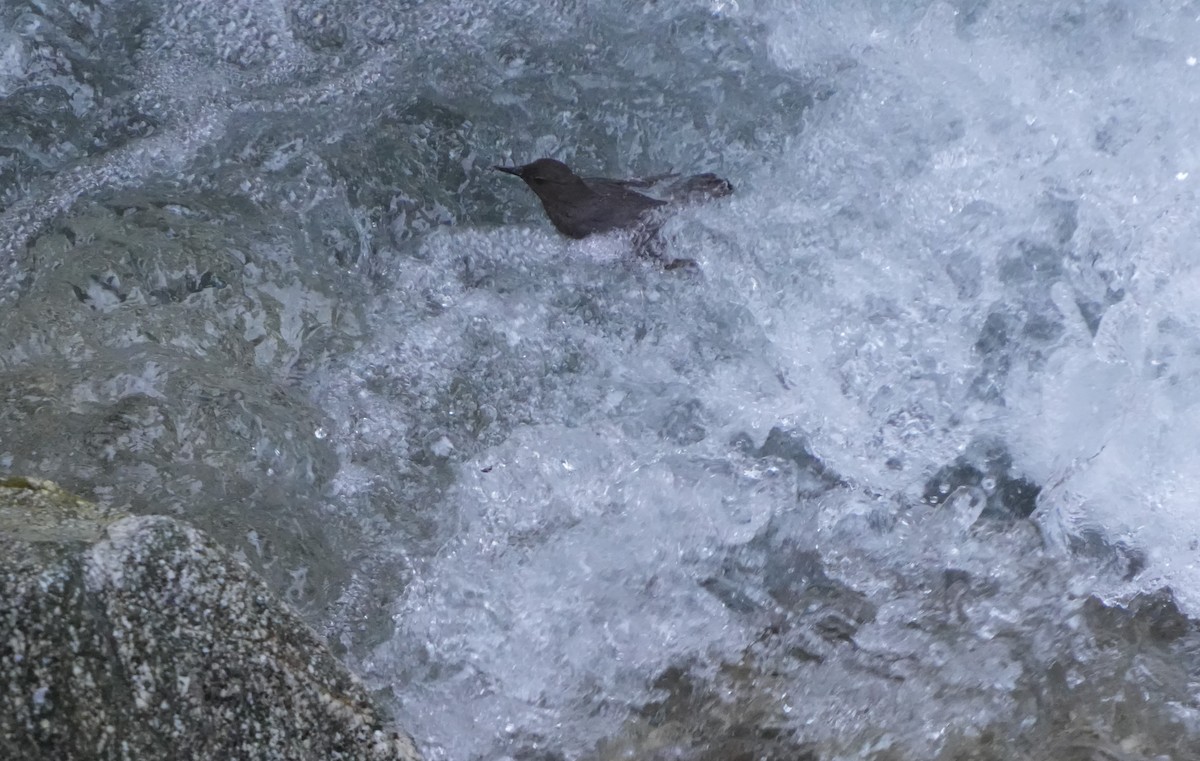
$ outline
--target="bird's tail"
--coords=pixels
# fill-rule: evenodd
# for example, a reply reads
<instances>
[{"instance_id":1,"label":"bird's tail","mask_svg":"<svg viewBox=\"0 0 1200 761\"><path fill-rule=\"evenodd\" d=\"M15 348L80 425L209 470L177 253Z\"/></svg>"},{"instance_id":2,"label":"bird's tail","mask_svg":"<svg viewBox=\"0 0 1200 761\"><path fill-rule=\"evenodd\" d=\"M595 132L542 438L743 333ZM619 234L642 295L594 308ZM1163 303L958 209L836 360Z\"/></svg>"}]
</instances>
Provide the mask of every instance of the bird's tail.
<instances>
[{"instance_id":1,"label":"bird's tail","mask_svg":"<svg viewBox=\"0 0 1200 761\"><path fill-rule=\"evenodd\" d=\"M733 194L734 186L728 181L712 173L704 173L688 177L672 185L669 191L672 200L690 202L700 202L724 197Z\"/></svg>"}]
</instances>

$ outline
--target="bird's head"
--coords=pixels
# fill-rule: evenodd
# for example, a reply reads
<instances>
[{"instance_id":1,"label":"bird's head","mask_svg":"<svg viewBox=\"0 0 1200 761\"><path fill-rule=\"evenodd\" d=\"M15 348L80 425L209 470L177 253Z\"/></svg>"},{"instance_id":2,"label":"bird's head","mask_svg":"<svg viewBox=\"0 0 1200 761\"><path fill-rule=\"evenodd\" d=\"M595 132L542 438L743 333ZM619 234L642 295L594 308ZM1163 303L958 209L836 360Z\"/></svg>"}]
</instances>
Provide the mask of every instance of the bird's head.
<instances>
[{"instance_id":1,"label":"bird's head","mask_svg":"<svg viewBox=\"0 0 1200 761\"><path fill-rule=\"evenodd\" d=\"M581 178L574 174L566 164L552 158L542 158L527 164L514 167L494 166L493 169L519 177L539 195L560 193L568 189L583 186Z\"/></svg>"}]
</instances>

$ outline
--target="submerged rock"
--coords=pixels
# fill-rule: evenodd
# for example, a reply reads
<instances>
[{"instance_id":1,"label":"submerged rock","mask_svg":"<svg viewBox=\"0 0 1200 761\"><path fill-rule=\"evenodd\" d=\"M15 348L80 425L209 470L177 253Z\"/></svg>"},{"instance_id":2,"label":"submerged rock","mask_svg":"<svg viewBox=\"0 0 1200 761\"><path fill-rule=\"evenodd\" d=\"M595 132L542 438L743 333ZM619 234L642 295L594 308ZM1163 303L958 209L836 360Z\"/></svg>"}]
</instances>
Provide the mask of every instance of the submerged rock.
<instances>
[{"instance_id":1,"label":"submerged rock","mask_svg":"<svg viewBox=\"0 0 1200 761\"><path fill-rule=\"evenodd\" d=\"M837 487L846 485L845 481L812 452L808 439L802 432L776 426L771 428L762 446L755 449L752 441L747 434L740 434L731 442L733 446L746 454L760 459L773 458L793 463L796 467L798 497L811 498L817 497Z\"/></svg>"},{"instance_id":2,"label":"submerged rock","mask_svg":"<svg viewBox=\"0 0 1200 761\"><path fill-rule=\"evenodd\" d=\"M389 727L370 701L365 690L296 614L271 595L265 584L202 533L180 521L158 516L132 517L109 514L43 480L0 479L0 598L6 603L0 611L0 759L127 759L140 761L223 758L420 761L409 736Z\"/></svg>"},{"instance_id":3,"label":"submerged rock","mask_svg":"<svg viewBox=\"0 0 1200 761\"><path fill-rule=\"evenodd\" d=\"M966 453L942 468L925 484L923 498L929 505L948 505L956 502L955 496L968 492L983 503L979 518L1000 523L1009 523L1028 518L1036 508L1041 486L1015 473L1011 454L1003 443L990 440L981 440L971 444Z\"/></svg>"}]
</instances>

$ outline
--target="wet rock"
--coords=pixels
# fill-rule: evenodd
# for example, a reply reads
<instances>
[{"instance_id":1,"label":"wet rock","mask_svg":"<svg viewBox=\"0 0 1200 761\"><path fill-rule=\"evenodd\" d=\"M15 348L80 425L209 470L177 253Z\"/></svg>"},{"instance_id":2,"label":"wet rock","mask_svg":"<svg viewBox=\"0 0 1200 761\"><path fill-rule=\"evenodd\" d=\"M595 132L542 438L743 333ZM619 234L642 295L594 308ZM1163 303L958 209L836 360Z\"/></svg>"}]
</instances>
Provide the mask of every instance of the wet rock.
<instances>
[{"instance_id":1,"label":"wet rock","mask_svg":"<svg viewBox=\"0 0 1200 761\"><path fill-rule=\"evenodd\" d=\"M661 428L660 435L666 440L684 446L697 443L705 439L707 435L705 424L705 410L702 403L696 398L675 403L668 412Z\"/></svg>"},{"instance_id":2,"label":"wet rock","mask_svg":"<svg viewBox=\"0 0 1200 761\"><path fill-rule=\"evenodd\" d=\"M731 610L758 622L765 638L781 643L794 659L823 662L839 646L853 643L853 638L861 626L875 619L876 606L861 592L828 575L820 554L813 549L799 545L790 532L773 521L749 542L726 555L719 571L701 581L701 586Z\"/></svg>"},{"instance_id":3,"label":"wet rock","mask_svg":"<svg viewBox=\"0 0 1200 761\"><path fill-rule=\"evenodd\" d=\"M1179 608L1170 588L1162 588L1153 592L1138 594L1123 605L1108 605L1094 597L1087 599L1083 612L1100 640L1119 640L1132 644L1147 643L1161 645L1177 641L1196 630L1195 624Z\"/></svg>"},{"instance_id":4,"label":"wet rock","mask_svg":"<svg viewBox=\"0 0 1200 761\"><path fill-rule=\"evenodd\" d=\"M971 382L972 393L981 400L1003 404L1007 380L1013 368L1023 363L1036 367L1045 361L1045 354L1062 335L1065 329L1061 313L1049 296L1049 288L1045 283L1030 287L1033 293L1019 302L994 305L985 320L973 347L979 363L979 372ZM1014 264L1014 271L1022 272L1026 264Z\"/></svg>"},{"instance_id":5,"label":"wet rock","mask_svg":"<svg viewBox=\"0 0 1200 761\"><path fill-rule=\"evenodd\" d=\"M199 531L172 519L158 516L130 517L109 513L43 481L16 478L0 481L0 598L7 602L0 612L0 759L125 759L141 761L224 758L419 761L411 739L389 727L370 702L363 686L340 664L298 616L271 595L264 583Z\"/></svg>"},{"instance_id":6,"label":"wet rock","mask_svg":"<svg viewBox=\"0 0 1200 761\"><path fill-rule=\"evenodd\" d=\"M594 758L598 761L638 758L652 761L819 761L820 757L812 744L804 741L797 730L785 725L772 713L769 700L729 703L729 695L715 692L702 680L697 680L688 668L673 667L667 669L655 679L654 686L664 698L644 705L636 718L628 724L624 735L602 744ZM737 680L752 672L745 664L728 664L722 667L723 674Z\"/></svg>"},{"instance_id":7,"label":"wet rock","mask_svg":"<svg viewBox=\"0 0 1200 761\"><path fill-rule=\"evenodd\" d=\"M680 661L652 676L653 697L636 707L629 720L589 760L656 759L679 761L746 759L909 761L1029 761L1033 759L1096 761L1200 758L1200 743L1185 706L1192 706L1200 629L1180 610L1169 590L1140 595L1118 606L1076 596L1058 556L1040 551L1040 539L1031 531L998 532L956 557L956 565L936 565L946 554L934 551L926 562L892 566L865 585L869 599L835 577L845 568L857 573L866 556L852 555L852 564L835 565L812 549L789 548L785 535L767 529L739 551L722 576L725 586L770 590L742 598L793 610L734 657L713 665L702 657ZM929 694L948 698L929 702Z\"/></svg>"},{"instance_id":8,"label":"wet rock","mask_svg":"<svg viewBox=\"0 0 1200 761\"><path fill-rule=\"evenodd\" d=\"M1066 536L1068 547L1076 557L1090 561L1100 571L1120 578L1125 581L1130 581L1137 577L1148 565L1149 559L1143 549L1123 541L1114 539L1099 529L1084 526Z\"/></svg>"},{"instance_id":9,"label":"wet rock","mask_svg":"<svg viewBox=\"0 0 1200 761\"><path fill-rule=\"evenodd\" d=\"M945 265L946 272L957 289L959 298L965 300L974 300L981 294L983 285L982 262L980 257L971 250L957 250L948 259Z\"/></svg>"},{"instance_id":10,"label":"wet rock","mask_svg":"<svg viewBox=\"0 0 1200 761\"><path fill-rule=\"evenodd\" d=\"M988 314L973 348L980 361L980 373L972 382L972 391L980 399L991 401L1001 401L1004 383L1012 366L1013 337L1020 328L1017 318L1002 310L997 310Z\"/></svg>"},{"instance_id":11,"label":"wet rock","mask_svg":"<svg viewBox=\"0 0 1200 761\"><path fill-rule=\"evenodd\" d=\"M802 433L777 426L770 430L762 446L754 449L752 441L748 435L739 435L731 442L732 446L751 456L759 458L775 458L793 463L797 469L798 493L801 498L816 497L844 483L840 476L828 467L811 451L807 439Z\"/></svg>"},{"instance_id":12,"label":"wet rock","mask_svg":"<svg viewBox=\"0 0 1200 761\"><path fill-rule=\"evenodd\" d=\"M1007 522L1030 517L1035 509L1041 487L1023 477L1014 475L1011 456L1002 443L983 440L971 446L966 453L949 465L942 467L925 485L923 499L930 505L945 505L955 495L967 490L986 501L978 517L987 520Z\"/></svg>"},{"instance_id":13,"label":"wet rock","mask_svg":"<svg viewBox=\"0 0 1200 761\"><path fill-rule=\"evenodd\" d=\"M1031 240L1022 239L1017 241L1011 250L999 261L998 274L1002 282L1013 285L1047 284L1063 276L1064 270L1062 249ZM1057 236L1074 233L1067 222L1063 221L1058 226Z\"/></svg>"}]
</instances>

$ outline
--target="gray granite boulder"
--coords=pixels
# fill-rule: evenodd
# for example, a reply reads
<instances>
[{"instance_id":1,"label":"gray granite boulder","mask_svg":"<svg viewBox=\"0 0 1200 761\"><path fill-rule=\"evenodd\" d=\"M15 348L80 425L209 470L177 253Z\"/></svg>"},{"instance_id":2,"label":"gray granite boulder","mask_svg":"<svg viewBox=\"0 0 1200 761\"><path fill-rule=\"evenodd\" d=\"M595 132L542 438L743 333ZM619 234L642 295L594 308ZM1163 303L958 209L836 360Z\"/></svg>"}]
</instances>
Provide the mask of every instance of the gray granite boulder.
<instances>
[{"instance_id":1,"label":"gray granite boulder","mask_svg":"<svg viewBox=\"0 0 1200 761\"><path fill-rule=\"evenodd\" d=\"M364 689L305 624L253 574L195 528L169 518L114 516L44 481L17 478L0 480L0 721L0 759L124 759L140 761L198 759L420 760L408 735L389 727L373 706Z\"/></svg>"}]
</instances>

